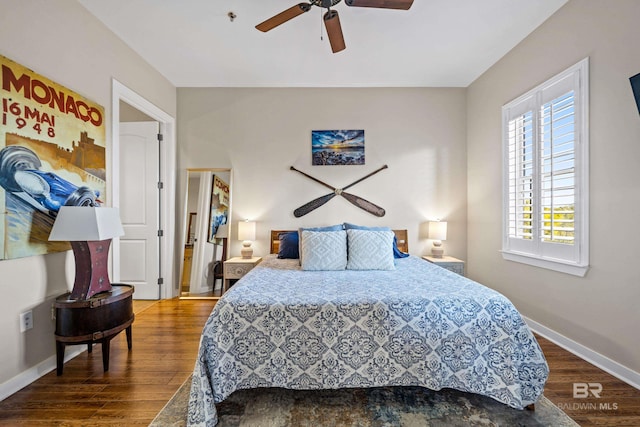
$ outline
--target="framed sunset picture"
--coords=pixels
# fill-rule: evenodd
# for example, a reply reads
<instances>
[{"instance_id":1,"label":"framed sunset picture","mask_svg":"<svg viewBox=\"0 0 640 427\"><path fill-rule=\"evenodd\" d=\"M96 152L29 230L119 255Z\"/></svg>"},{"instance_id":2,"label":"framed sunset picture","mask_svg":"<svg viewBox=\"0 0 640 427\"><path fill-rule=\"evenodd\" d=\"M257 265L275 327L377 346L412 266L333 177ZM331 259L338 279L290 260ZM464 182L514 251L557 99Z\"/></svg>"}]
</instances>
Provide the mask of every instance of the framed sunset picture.
<instances>
[{"instance_id":1,"label":"framed sunset picture","mask_svg":"<svg viewBox=\"0 0 640 427\"><path fill-rule=\"evenodd\" d=\"M365 145L364 130L312 130L312 165L365 165Z\"/></svg>"}]
</instances>

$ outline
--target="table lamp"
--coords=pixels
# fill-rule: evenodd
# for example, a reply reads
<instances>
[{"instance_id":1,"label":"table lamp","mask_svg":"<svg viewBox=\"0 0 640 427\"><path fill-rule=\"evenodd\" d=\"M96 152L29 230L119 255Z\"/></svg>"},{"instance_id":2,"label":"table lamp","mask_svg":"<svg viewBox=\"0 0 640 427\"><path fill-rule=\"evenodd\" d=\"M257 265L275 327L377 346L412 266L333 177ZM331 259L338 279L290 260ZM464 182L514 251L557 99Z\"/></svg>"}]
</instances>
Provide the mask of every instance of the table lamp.
<instances>
[{"instance_id":1,"label":"table lamp","mask_svg":"<svg viewBox=\"0 0 640 427\"><path fill-rule=\"evenodd\" d=\"M75 259L76 271L74 284L69 299L78 300L88 300L95 294L112 290L108 274L108 254L112 238L124 235L117 208L103 207L69 206L62 206L59 211L49 237L49 241L70 241Z\"/></svg>"},{"instance_id":2,"label":"table lamp","mask_svg":"<svg viewBox=\"0 0 640 427\"><path fill-rule=\"evenodd\" d=\"M215 234L215 238L219 238L220 239L224 238L228 238L229 231L229 227L226 223L224 224L219 226Z\"/></svg>"},{"instance_id":3,"label":"table lamp","mask_svg":"<svg viewBox=\"0 0 640 427\"><path fill-rule=\"evenodd\" d=\"M442 247L442 241L447 239L447 221L429 221L429 239L433 239L433 246L431 250L432 256L435 258L443 258L444 249Z\"/></svg>"},{"instance_id":4,"label":"table lamp","mask_svg":"<svg viewBox=\"0 0 640 427\"><path fill-rule=\"evenodd\" d=\"M243 259L248 259L252 258L253 252L251 245L252 241L256 239L256 223L252 221L247 220L238 223L238 240L243 241L243 247L241 250L241 254Z\"/></svg>"},{"instance_id":5,"label":"table lamp","mask_svg":"<svg viewBox=\"0 0 640 427\"><path fill-rule=\"evenodd\" d=\"M219 226L216 232L215 237L216 239L220 239L222 248L222 252L220 260L224 262L227 258L227 240L229 236L229 223L224 224ZM220 266L220 270L219 274L222 275L222 267ZM217 252L216 255L216 260L217 258ZM217 246L215 250L217 251Z\"/></svg>"}]
</instances>

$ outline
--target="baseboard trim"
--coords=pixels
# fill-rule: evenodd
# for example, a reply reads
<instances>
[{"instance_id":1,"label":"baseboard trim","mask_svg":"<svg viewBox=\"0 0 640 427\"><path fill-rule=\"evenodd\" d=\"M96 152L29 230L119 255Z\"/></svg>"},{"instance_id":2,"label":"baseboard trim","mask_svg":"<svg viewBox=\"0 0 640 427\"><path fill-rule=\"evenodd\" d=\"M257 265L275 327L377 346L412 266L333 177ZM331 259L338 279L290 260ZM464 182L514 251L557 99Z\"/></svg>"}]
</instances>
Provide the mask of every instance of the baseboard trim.
<instances>
[{"instance_id":1,"label":"baseboard trim","mask_svg":"<svg viewBox=\"0 0 640 427\"><path fill-rule=\"evenodd\" d=\"M36 365L24 371L0 385L0 401L5 399L55 369L56 369L56 356L54 355ZM86 350L86 346L73 349L69 349L65 354L65 362L69 361Z\"/></svg>"},{"instance_id":2,"label":"baseboard trim","mask_svg":"<svg viewBox=\"0 0 640 427\"><path fill-rule=\"evenodd\" d=\"M632 386L640 390L640 373L636 372L593 350L564 336L553 330L533 320L523 316L530 329L559 346L586 361Z\"/></svg>"}]
</instances>

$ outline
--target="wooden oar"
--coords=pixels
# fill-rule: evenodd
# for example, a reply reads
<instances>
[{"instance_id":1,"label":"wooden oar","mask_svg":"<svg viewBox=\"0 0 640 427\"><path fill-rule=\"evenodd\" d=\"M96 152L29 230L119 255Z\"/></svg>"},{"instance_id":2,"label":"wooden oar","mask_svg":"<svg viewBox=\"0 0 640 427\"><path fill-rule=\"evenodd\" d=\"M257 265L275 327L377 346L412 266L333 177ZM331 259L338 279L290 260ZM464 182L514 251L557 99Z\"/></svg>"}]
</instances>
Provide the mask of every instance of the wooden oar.
<instances>
[{"instance_id":1,"label":"wooden oar","mask_svg":"<svg viewBox=\"0 0 640 427\"><path fill-rule=\"evenodd\" d=\"M387 165L383 165L382 167L357 180L346 186L342 189L338 189L330 185L291 166L290 169L296 171L328 188L333 189L332 193L322 196L307 203L294 210L294 217L301 217L323 205L337 195L341 195L348 201L366 211L380 217L385 216L385 210L378 206L358 196L349 193L345 193L344 190L349 188L354 185L387 168Z\"/></svg>"},{"instance_id":2,"label":"wooden oar","mask_svg":"<svg viewBox=\"0 0 640 427\"><path fill-rule=\"evenodd\" d=\"M376 216L381 217L385 215L386 211L382 208L358 196L348 193L342 192L341 195L347 200L353 204L370 213Z\"/></svg>"},{"instance_id":3,"label":"wooden oar","mask_svg":"<svg viewBox=\"0 0 640 427\"><path fill-rule=\"evenodd\" d=\"M322 196L307 203L294 210L294 216L297 218L303 216L312 211L323 205L333 198L337 194L333 191L332 193Z\"/></svg>"}]
</instances>

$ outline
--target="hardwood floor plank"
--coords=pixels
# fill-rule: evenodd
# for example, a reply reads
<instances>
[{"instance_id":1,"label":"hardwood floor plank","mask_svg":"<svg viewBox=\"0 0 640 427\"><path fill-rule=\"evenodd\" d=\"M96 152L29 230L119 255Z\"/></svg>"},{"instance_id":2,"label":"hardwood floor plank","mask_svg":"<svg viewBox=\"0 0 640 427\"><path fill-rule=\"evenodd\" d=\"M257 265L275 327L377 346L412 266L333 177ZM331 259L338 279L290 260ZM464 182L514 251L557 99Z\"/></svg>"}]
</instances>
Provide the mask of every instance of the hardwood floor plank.
<instances>
[{"instance_id":1,"label":"hardwood floor plank","mask_svg":"<svg viewBox=\"0 0 640 427\"><path fill-rule=\"evenodd\" d=\"M201 331L216 301L212 300L187 300L173 299L156 302L134 302L133 349L128 351L125 337L122 333L112 340L110 348L110 370L105 373L102 369L101 345L94 346L92 354L84 352L65 364L63 376L57 376L54 370L0 403L0 425L41 427L53 425L75 427L124 426L128 427L147 426L192 372L197 355ZM584 427L640 426L640 391L619 380L541 337L537 337L550 367L550 376L544 392L546 397ZM573 383L594 382L602 384L600 398L579 399L573 397Z\"/></svg>"},{"instance_id":2,"label":"hardwood floor plank","mask_svg":"<svg viewBox=\"0 0 640 427\"><path fill-rule=\"evenodd\" d=\"M583 427L626 426L640 427L640 391L563 349L548 340L536 335L550 368L550 375L545 388L544 395ZM597 383L603 386L598 399L591 395L587 398L574 397L574 383Z\"/></svg>"}]
</instances>

